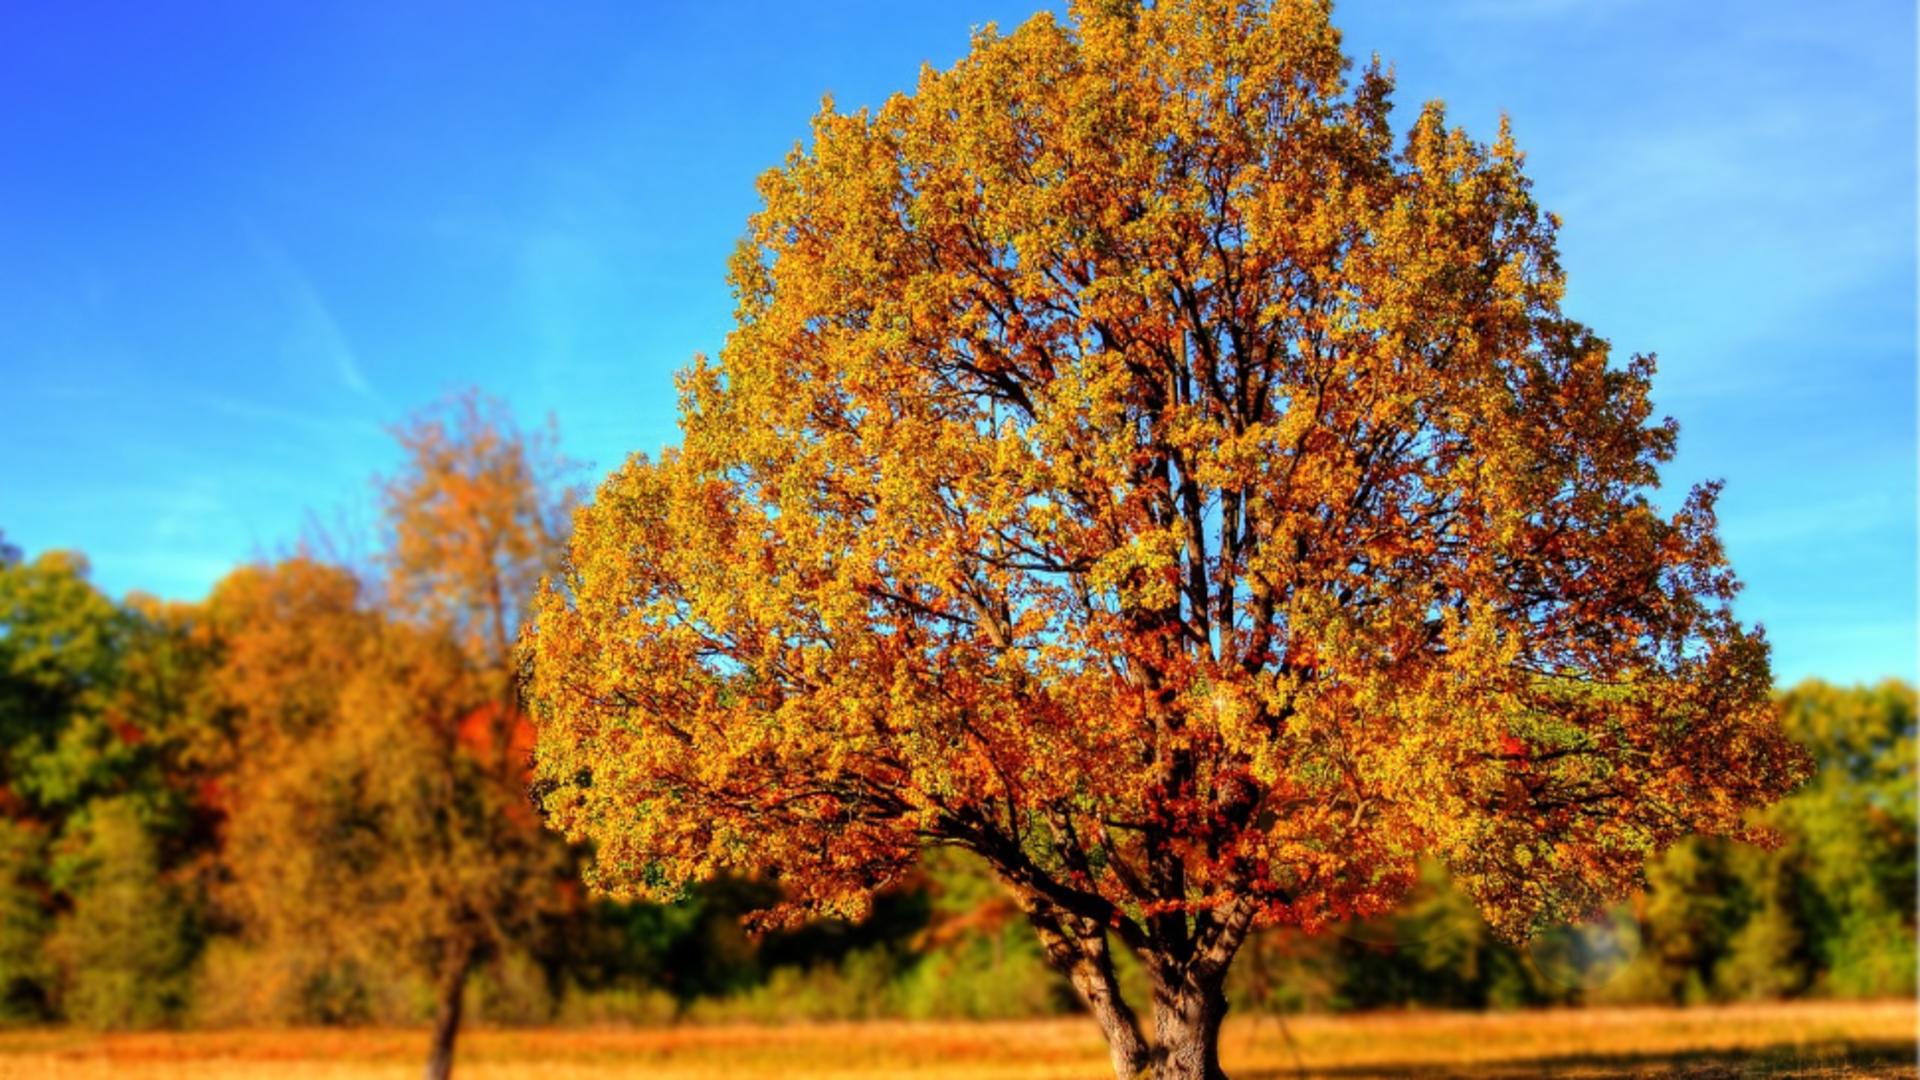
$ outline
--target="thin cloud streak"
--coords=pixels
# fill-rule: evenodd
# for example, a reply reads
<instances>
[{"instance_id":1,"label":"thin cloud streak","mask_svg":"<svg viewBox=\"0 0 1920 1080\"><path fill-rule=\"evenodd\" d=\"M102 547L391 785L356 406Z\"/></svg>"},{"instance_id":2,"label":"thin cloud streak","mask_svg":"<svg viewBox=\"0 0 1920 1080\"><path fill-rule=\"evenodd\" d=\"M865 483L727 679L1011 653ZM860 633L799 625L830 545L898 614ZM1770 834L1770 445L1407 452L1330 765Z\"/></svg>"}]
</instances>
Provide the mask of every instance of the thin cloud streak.
<instances>
[{"instance_id":1,"label":"thin cloud streak","mask_svg":"<svg viewBox=\"0 0 1920 1080\"><path fill-rule=\"evenodd\" d=\"M333 311L310 277L281 245L275 242L252 221L244 221L244 227L249 240L274 282L290 302L297 317L296 326L304 332L302 344L310 343L348 391L375 403L386 405L365 375L351 342Z\"/></svg>"}]
</instances>

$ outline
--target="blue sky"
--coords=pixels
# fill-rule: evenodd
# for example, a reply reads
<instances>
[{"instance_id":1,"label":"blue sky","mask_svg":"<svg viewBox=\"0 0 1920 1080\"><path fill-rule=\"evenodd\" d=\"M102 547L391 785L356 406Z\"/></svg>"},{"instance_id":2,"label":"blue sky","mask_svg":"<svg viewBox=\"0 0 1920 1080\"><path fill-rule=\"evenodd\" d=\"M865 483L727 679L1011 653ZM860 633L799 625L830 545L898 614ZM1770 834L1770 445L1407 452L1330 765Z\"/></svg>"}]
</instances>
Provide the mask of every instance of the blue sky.
<instances>
[{"instance_id":1,"label":"blue sky","mask_svg":"<svg viewBox=\"0 0 1920 1080\"><path fill-rule=\"evenodd\" d=\"M555 414L569 450L599 471L674 439L671 373L697 351L717 349L730 323L723 265L753 205L752 180L793 146L825 91L844 107L876 102L964 52L971 25L1021 22L1040 0L791 3L35 4L11 0L0 41L0 528L25 549L81 548L104 588L194 598L235 562L288 544L308 513L365 519L370 475L394 461L383 426L457 385L477 384L508 399L525 420ZM1684 428L1672 481L1724 477L1723 535L1747 586L1739 611L1767 625L1781 681L1911 674L1915 656L1914 10L1900 1L1469 0L1433 4L1347 0L1335 9L1353 55L1377 52L1398 70L1402 119L1430 96L1483 138L1509 113L1544 205L1562 214L1570 310L1626 350L1661 354L1656 403Z\"/></svg>"}]
</instances>

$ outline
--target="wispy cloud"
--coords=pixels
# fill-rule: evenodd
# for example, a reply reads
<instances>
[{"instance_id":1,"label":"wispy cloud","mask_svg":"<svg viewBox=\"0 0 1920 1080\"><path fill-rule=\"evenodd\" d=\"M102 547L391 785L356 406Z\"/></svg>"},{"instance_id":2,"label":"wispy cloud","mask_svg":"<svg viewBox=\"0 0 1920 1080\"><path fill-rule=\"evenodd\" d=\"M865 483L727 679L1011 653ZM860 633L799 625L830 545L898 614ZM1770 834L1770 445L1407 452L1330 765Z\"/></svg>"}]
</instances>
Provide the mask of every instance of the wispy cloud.
<instances>
[{"instance_id":1,"label":"wispy cloud","mask_svg":"<svg viewBox=\"0 0 1920 1080\"><path fill-rule=\"evenodd\" d=\"M380 399L365 374L351 342L331 308L310 277L281 245L274 241L252 221L244 221L244 227L250 241L275 283L292 306L303 345L313 350L332 371L343 387L357 395L376 402Z\"/></svg>"}]
</instances>

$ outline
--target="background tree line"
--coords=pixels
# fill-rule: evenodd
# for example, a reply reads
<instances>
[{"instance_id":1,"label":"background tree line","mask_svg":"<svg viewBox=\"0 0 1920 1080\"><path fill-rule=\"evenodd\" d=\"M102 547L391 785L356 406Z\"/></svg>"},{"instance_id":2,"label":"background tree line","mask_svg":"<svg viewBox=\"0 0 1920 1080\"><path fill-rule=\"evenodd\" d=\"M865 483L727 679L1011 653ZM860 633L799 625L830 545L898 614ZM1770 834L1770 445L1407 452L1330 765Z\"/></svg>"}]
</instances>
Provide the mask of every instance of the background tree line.
<instances>
[{"instance_id":1,"label":"background tree line","mask_svg":"<svg viewBox=\"0 0 1920 1080\"><path fill-rule=\"evenodd\" d=\"M527 600L563 545L575 492L552 430L522 432L500 404L472 393L438 404L396 430L405 466L377 486L382 525L375 553L357 562L302 552L237 568L198 603L108 597L90 582L84 555L53 550L30 558L0 541L0 1018L117 1027L183 1024L435 1022L435 1054L447 1053L464 1009L495 1023L900 1016L1017 1017L1072 1009L1073 993L1048 967L1012 904L981 868L950 852L930 856L860 924L826 921L751 938L739 916L769 904L774 884L730 879L699 886L671 907L591 898L579 887L578 853L541 828L526 795L528 728L517 695L512 643ZM1405 911L1310 937L1274 930L1253 940L1230 988L1242 1008L1492 1007L1604 1001L1687 1002L1808 995L1871 996L1914 992L1915 825L1914 688L1901 682L1846 689L1812 681L1778 696L1788 730L1817 760L1814 779L1762 817L1781 840L1772 850L1703 839L1677 845L1650 869L1646 891L1590 928L1555 933L1522 950L1500 943L1465 896L1434 869Z\"/></svg>"}]
</instances>

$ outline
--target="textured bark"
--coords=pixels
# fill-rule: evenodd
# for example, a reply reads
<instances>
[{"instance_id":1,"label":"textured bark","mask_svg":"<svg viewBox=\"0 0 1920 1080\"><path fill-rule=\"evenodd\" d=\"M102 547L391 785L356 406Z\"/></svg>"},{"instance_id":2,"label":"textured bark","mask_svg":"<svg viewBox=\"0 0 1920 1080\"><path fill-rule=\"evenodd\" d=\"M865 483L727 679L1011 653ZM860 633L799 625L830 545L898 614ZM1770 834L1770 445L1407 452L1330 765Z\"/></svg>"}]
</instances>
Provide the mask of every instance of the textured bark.
<instances>
[{"instance_id":1,"label":"textured bark","mask_svg":"<svg viewBox=\"0 0 1920 1080\"><path fill-rule=\"evenodd\" d=\"M1156 986L1154 997L1154 1018L1156 1038L1151 1076L1156 1080L1226 1080L1218 1058L1219 1034L1227 1009L1223 988L1217 980L1206 984L1198 984L1189 979L1172 986Z\"/></svg>"},{"instance_id":2,"label":"textured bark","mask_svg":"<svg viewBox=\"0 0 1920 1080\"><path fill-rule=\"evenodd\" d=\"M426 1080L448 1080L452 1073L455 1045L461 1021L465 986L474 962L473 949L462 947L451 960L441 979L428 1059L424 1074Z\"/></svg>"},{"instance_id":3,"label":"textured bark","mask_svg":"<svg viewBox=\"0 0 1920 1080\"><path fill-rule=\"evenodd\" d=\"M1108 1042L1111 1062L1117 1077L1126 1080L1137 1077L1145 1067L1149 1058L1149 1049L1134 1012L1120 994L1105 940L1102 934L1099 938L1099 960L1082 964L1070 977L1077 992L1095 1018Z\"/></svg>"},{"instance_id":4,"label":"textured bark","mask_svg":"<svg viewBox=\"0 0 1920 1080\"><path fill-rule=\"evenodd\" d=\"M1028 895L1019 898L1038 934L1050 963L1065 976L1101 1030L1109 1046L1111 1061L1117 1080L1135 1080L1148 1068L1151 1052L1135 1014L1120 992L1105 931L1093 922L1059 914Z\"/></svg>"},{"instance_id":5,"label":"textured bark","mask_svg":"<svg viewBox=\"0 0 1920 1080\"><path fill-rule=\"evenodd\" d=\"M1106 1038L1117 1080L1225 1080L1218 1053L1220 1030L1228 1008L1224 990L1226 972L1251 927L1255 903L1245 898L1199 916L1170 942L1145 938L1137 951L1153 977L1154 1040L1149 1044L1137 1017L1120 993L1105 925L1095 919L1070 913L1052 902L1039 890L1011 880L1008 885L1039 936L1049 962L1066 976Z\"/></svg>"}]
</instances>

